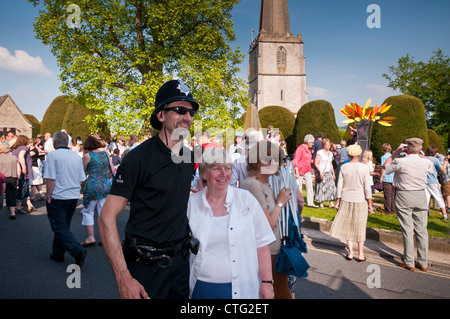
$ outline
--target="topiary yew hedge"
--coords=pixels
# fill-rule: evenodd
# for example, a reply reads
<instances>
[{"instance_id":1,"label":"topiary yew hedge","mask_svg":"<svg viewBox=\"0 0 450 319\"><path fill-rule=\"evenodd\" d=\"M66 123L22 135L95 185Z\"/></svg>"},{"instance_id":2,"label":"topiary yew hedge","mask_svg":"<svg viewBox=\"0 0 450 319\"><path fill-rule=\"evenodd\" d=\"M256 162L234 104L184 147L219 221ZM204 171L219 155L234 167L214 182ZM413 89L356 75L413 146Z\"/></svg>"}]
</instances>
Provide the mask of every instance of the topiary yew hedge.
<instances>
[{"instance_id":1,"label":"topiary yew hedge","mask_svg":"<svg viewBox=\"0 0 450 319\"><path fill-rule=\"evenodd\" d=\"M295 115L289 110L283 107L279 106L267 106L258 111L258 116L260 120L261 128L266 128L271 124L274 128L278 128L284 139L292 135L295 122Z\"/></svg>"},{"instance_id":2,"label":"topiary yew hedge","mask_svg":"<svg viewBox=\"0 0 450 319\"><path fill-rule=\"evenodd\" d=\"M62 95L55 98L51 103L47 109L41 122L41 134L43 135L47 133L53 134L58 131L62 129L62 123L68 107L65 96Z\"/></svg>"},{"instance_id":3,"label":"topiary yew hedge","mask_svg":"<svg viewBox=\"0 0 450 319\"><path fill-rule=\"evenodd\" d=\"M392 126L388 128L377 123L374 124L372 132L370 148L373 152L374 159L378 162L383 154L382 150L382 146L385 142L391 144L393 151L402 143L405 138L417 137L422 139L424 141L423 148L425 151L429 144L425 109L421 100L415 97L408 95L389 96L384 102L382 102L392 106L387 112L382 114L382 118L389 116L393 116L397 118L392 121Z\"/></svg>"},{"instance_id":4,"label":"topiary yew hedge","mask_svg":"<svg viewBox=\"0 0 450 319\"><path fill-rule=\"evenodd\" d=\"M429 145L433 145L437 147L438 149L438 153L445 155L447 152L445 150L441 140L439 136L434 130L430 129L428 129L427 132L428 133ZM425 152L425 149L424 150Z\"/></svg>"},{"instance_id":5,"label":"topiary yew hedge","mask_svg":"<svg viewBox=\"0 0 450 319\"><path fill-rule=\"evenodd\" d=\"M40 135L41 131L41 125L39 121L34 115L30 114L24 114L24 115L32 125L32 138L36 138L39 133Z\"/></svg>"},{"instance_id":6,"label":"topiary yew hedge","mask_svg":"<svg viewBox=\"0 0 450 319\"><path fill-rule=\"evenodd\" d=\"M76 99L69 103L68 104L68 108L66 113L62 124L62 128L66 129L69 135L74 138L79 137L83 140L87 137L92 134L91 130L85 120L88 115L93 113L85 106L78 101L78 99ZM101 138L105 139L111 136L111 134L107 126L108 125L99 125L102 127L98 133Z\"/></svg>"},{"instance_id":7,"label":"topiary yew hedge","mask_svg":"<svg viewBox=\"0 0 450 319\"><path fill-rule=\"evenodd\" d=\"M65 96L59 96L54 99L46 111L43 119L41 123L41 134L44 134L48 132L52 134L62 129L66 129L68 134L74 138L79 137L83 140L92 133L85 121L86 117L93 113L85 106L76 99L72 100ZM105 139L111 136L107 123L100 123L100 129L97 133L104 139Z\"/></svg>"},{"instance_id":8,"label":"topiary yew hedge","mask_svg":"<svg viewBox=\"0 0 450 319\"><path fill-rule=\"evenodd\" d=\"M305 135L310 134L314 135L318 132L322 132L325 138L329 138L332 142L339 143L341 139L341 136L336 122L334 110L332 106L328 101L322 100L316 100L307 103L302 106L298 112L294 126L292 143L288 144L288 149L289 153L293 153L298 146L303 143Z\"/></svg>"}]
</instances>

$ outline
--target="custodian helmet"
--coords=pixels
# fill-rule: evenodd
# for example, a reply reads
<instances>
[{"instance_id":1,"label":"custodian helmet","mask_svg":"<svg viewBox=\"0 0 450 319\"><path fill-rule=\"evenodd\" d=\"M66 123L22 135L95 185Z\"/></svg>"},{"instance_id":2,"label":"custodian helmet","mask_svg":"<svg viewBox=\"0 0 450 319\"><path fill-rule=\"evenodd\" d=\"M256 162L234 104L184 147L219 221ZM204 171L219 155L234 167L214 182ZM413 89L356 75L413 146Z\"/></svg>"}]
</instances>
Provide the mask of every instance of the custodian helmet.
<instances>
[{"instance_id":1,"label":"custodian helmet","mask_svg":"<svg viewBox=\"0 0 450 319\"><path fill-rule=\"evenodd\" d=\"M165 105L175 101L187 101L191 103L194 110L198 110L199 106L198 102L194 100L192 96L189 88L180 80L170 80L162 85L158 91L156 95L155 102L155 108L151 116L150 123L155 129L162 130L162 124L159 120L156 115L163 109Z\"/></svg>"}]
</instances>

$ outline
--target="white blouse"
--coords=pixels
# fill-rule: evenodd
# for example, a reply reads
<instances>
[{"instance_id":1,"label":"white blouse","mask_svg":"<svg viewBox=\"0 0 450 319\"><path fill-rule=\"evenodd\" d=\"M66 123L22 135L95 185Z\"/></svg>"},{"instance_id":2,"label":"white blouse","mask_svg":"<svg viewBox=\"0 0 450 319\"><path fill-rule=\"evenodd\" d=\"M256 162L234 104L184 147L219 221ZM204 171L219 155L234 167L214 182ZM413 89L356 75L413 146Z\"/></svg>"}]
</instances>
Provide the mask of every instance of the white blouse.
<instances>
[{"instance_id":1,"label":"white blouse","mask_svg":"<svg viewBox=\"0 0 450 319\"><path fill-rule=\"evenodd\" d=\"M275 237L266 217L259 203L251 193L245 190L229 186L227 191L226 202L229 219L227 227L228 237L229 261L231 269L232 299L258 299L261 281L258 262L257 249L273 242ZM212 210L206 198L207 188L190 196L187 213L189 223L193 236L199 240L200 244L197 255L190 254L190 296L199 277L200 270L204 273L206 269L201 269L208 254L207 249L213 228L214 219Z\"/></svg>"},{"instance_id":2,"label":"white blouse","mask_svg":"<svg viewBox=\"0 0 450 319\"><path fill-rule=\"evenodd\" d=\"M319 169L320 169L322 173L329 172L331 172L332 166L333 155L331 151L328 151L328 155L326 155L324 150L323 149L318 151L316 156L318 155L320 156Z\"/></svg>"}]
</instances>

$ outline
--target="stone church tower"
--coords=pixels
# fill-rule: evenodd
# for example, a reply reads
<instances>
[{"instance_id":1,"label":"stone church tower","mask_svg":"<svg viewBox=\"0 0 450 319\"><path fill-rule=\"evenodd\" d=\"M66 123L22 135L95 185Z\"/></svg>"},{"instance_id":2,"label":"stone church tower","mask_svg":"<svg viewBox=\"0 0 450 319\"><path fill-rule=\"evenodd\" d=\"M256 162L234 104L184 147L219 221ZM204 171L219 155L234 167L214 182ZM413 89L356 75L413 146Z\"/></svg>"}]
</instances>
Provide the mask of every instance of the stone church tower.
<instances>
[{"instance_id":1,"label":"stone church tower","mask_svg":"<svg viewBox=\"0 0 450 319\"><path fill-rule=\"evenodd\" d=\"M295 35L291 33L287 0L261 0L259 33L250 46L248 78L249 84L249 94L251 101L259 110L267 106L281 106L287 108L296 115L301 106L307 102L305 63L305 58L303 54L303 41L300 33Z\"/></svg>"}]
</instances>

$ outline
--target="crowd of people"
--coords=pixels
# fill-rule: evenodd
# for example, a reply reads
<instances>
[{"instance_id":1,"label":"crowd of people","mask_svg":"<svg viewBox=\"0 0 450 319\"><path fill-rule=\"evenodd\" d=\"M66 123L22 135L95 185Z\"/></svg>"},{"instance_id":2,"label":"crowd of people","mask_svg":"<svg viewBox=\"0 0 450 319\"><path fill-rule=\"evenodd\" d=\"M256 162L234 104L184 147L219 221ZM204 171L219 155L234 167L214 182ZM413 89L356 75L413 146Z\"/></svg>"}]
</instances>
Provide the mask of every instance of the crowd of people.
<instances>
[{"instance_id":1,"label":"crowd of people","mask_svg":"<svg viewBox=\"0 0 450 319\"><path fill-rule=\"evenodd\" d=\"M26 212L22 206L25 202L28 212L34 211L33 201L46 200L47 215L54 235L50 258L57 262L63 262L67 251L81 268L90 246L102 245L116 278L121 298L191 298L195 299L270 298L293 299L293 277L276 271L275 261L282 248L278 221L282 210L293 197L297 198L299 215L304 208L303 184L306 188L306 203L307 207L324 208L325 203L338 210L329 235L347 242L347 261L365 262L364 248L367 218L373 211L375 160L370 149L363 153L356 136L346 142L334 143L320 133L306 135L293 156L289 156L279 133L270 125L265 136L239 131L228 149L205 130L186 143L181 135L173 140L175 129L189 129L200 106L182 80L172 80L163 84L156 95L155 108L149 121L160 132L152 138L139 142L137 136L123 137L103 140L95 135L73 139L64 130L32 139L9 132L0 145L0 184L11 220ZM450 156L438 154L436 147L431 146L421 155L423 140L408 137L394 152L390 144L383 144L383 155L380 159L382 187L386 214L397 214L402 229L404 248L403 268L427 270L428 236L426 231L430 197L434 197L445 219L450 205L450 170L447 164ZM80 243L70 231L70 222L82 193L82 224L86 229L86 239ZM284 187L276 195L269 182L282 169L289 170L297 180L296 188ZM117 229L117 218L129 202L130 211L123 240ZM94 236L95 212L98 217L99 240ZM414 258L414 237L417 244L418 258ZM355 241L359 249L354 253Z\"/></svg>"},{"instance_id":2,"label":"crowd of people","mask_svg":"<svg viewBox=\"0 0 450 319\"><path fill-rule=\"evenodd\" d=\"M33 202L46 200L47 211L50 223L55 234L50 259L62 262L66 251L73 256L78 264L82 265L85 254L84 247L92 246L96 244L94 233L94 214L100 215L102 207L110 190L113 176L123 157L131 150L139 144L136 135L130 135L128 146L124 142L124 137L111 140L103 140L97 135L88 136L83 142L79 136L75 139L69 136L64 129L54 134L47 133L43 136L38 134L36 138L29 138L24 135L15 135L13 131L8 131L4 136L0 137L0 209L5 201L10 220L15 220L18 214L26 214L36 211ZM83 196L82 225L86 227L87 239L80 243L71 234L69 227L72 216L75 211L80 194L80 186Z\"/></svg>"}]
</instances>

